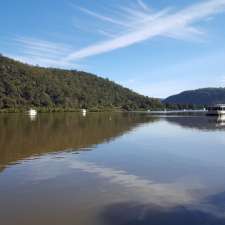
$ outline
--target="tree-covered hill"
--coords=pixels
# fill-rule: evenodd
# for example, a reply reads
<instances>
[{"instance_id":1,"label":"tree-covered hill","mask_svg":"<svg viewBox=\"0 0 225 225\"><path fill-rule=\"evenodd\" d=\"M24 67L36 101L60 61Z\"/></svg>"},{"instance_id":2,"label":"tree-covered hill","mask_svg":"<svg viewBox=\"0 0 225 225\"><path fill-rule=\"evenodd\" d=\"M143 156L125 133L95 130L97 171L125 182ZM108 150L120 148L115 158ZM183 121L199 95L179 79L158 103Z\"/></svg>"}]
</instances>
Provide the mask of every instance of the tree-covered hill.
<instances>
[{"instance_id":1,"label":"tree-covered hill","mask_svg":"<svg viewBox=\"0 0 225 225\"><path fill-rule=\"evenodd\" d=\"M44 68L25 64L0 55L0 109L36 107L52 109L52 108L75 109L86 108L90 109L119 108L127 110L131 110L155 108L161 107L161 104L158 100L143 96L136 93L113 82L88 73L74 70L66 70L50 68Z\"/></svg>"},{"instance_id":2,"label":"tree-covered hill","mask_svg":"<svg viewBox=\"0 0 225 225\"><path fill-rule=\"evenodd\" d=\"M174 104L179 104L186 105L184 104L199 105L210 105L222 103L224 104L225 102L225 88L203 88L201 89L193 90L189 91L185 91L179 94L171 96L162 101L165 103Z\"/></svg>"}]
</instances>

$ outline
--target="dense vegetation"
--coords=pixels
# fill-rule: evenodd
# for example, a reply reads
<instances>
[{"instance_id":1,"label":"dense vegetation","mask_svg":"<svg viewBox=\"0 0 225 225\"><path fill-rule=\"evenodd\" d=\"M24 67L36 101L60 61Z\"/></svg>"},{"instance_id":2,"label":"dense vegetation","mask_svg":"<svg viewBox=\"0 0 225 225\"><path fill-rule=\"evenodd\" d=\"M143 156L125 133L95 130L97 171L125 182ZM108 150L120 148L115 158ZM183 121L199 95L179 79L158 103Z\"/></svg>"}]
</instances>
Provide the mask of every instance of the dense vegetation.
<instances>
[{"instance_id":1,"label":"dense vegetation","mask_svg":"<svg viewBox=\"0 0 225 225\"><path fill-rule=\"evenodd\" d=\"M171 96L162 101L165 103L174 104L190 105L194 105L198 106L200 105L205 106L222 103L225 103L225 88L204 88L202 89L193 90L189 91L185 91L179 94Z\"/></svg>"},{"instance_id":2,"label":"dense vegetation","mask_svg":"<svg viewBox=\"0 0 225 225\"><path fill-rule=\"evenodd\" d=\"M101 78L89 73L73 70L66 70L50 68L44 68L37 66L28 65L5 57L0 54L0 109L23 109L31 107L43 108L49 110L59 108L64 110L85 108L95 110L113 109L117 108L125 110L153 109L162 107L160 101L140 95L109 80Z\"/></svg>"}]
</instances>

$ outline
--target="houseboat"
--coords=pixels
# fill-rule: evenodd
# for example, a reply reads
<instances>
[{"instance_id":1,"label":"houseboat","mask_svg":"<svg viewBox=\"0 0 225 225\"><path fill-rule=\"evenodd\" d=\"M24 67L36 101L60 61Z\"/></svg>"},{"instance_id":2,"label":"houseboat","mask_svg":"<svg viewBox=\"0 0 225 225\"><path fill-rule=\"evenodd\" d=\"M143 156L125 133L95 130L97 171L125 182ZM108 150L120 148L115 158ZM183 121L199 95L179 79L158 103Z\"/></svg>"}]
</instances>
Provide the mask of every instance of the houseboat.
<instances>
[{"instance_id":1,"label":"houseboat","mask_svg":"<svg viewBox=\"0 0 225 225\"><path fill-rule=\"evenodd\" d=\"M220 116L225 115L225 104L218 104L214 106L212 106L207 108L207 115L212 116Z\"/></svg>"}]
</instances>

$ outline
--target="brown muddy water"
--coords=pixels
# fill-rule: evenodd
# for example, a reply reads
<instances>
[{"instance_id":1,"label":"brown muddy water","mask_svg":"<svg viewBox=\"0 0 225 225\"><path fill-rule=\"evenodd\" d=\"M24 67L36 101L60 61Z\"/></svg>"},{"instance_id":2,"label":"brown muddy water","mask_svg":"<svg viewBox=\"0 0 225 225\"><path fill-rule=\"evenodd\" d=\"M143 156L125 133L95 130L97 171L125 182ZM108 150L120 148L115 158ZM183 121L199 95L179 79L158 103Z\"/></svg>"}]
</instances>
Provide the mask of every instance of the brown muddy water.
<instances>
[{"instance_id":1,"label":"brown muddy water","mask_svg":"<svg viewBox=\"0 0 225 225\"><path fill-rule=\"evenodd\" d=\"M0 115L0 224L5 225L130 225L215 225L225 224L225 124L221 121L203 116L154 116L138 113L88 113L85 117L76 113L57 113L53 114L40 114L35 118L30 118L26 115L14 114Z\"/></svg>"}]
</instances>

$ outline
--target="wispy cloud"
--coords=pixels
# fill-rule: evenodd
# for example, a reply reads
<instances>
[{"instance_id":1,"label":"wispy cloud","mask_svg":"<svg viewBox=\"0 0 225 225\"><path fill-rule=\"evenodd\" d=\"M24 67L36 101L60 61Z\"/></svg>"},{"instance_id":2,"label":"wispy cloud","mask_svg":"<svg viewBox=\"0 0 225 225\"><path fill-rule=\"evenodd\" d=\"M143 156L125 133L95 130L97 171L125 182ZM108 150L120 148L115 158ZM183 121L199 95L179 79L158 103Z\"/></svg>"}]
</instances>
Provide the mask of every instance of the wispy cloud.
<instances>
[{"instance_id":1,"label":"wispy cloud","mask_svg":"<svg viewBox=\"0 0 225 225\"><path fill-rule=\"evenodd\" d=\"M106 31L102 30L98 30L98 32L102 35L107 36L105 37L115 38L116 36L116 35Z\"/></svg>"},{"instance_id":2,"label":"wispy cloud","mask_svg":"<svg viewBox=\"0 0 225 225\"><path fill-rule=\"evenodd\" d=\"M42 66L51 67L71 67L73 64L68 61L68 62L63 61L62 58L69 54L70 51L71 53L71 48L65 44L47 41L34 38L24 37L17 37L12 41L17 49L18 49L18 53L17 55L13 55L12 57L20 61L35 65L37 64Z\"/></svg>"},{"instance_id":3,"label":"wispy cloud","mask_svg":"<svg viewBox=\"0 0 225 225\"><path fill-rule=\"evenodd\" d=\"M205 32L202 30L198 29L194 27L190 27L186 26L186 27L178 29L176 29L172 30L165 34L167 36L171 38L179 39L181 40L198 41L202 42L204 41L203 39Z\"/></svg>"},{"instance_id":4,"label":"wispy cloud","mask_svg":"<svg viewBox=\"0 0 225 225\"><path fill-rule=\"evenodd\" d=\"M78 8L85 13L90 15L91 16L96 17L96 18L101 20L107 22L115 24L126 27L128 26L128 24L119 20L114 19L108 16L106 16L99 14L87 9L80 7Z\"/></svg>"},{"instance_id":5,"label":"wispy cloud","mask_svg":"<svg viewBox=\"0 0 225 225\"><path fill-rule=\"evenodd\" d=\"M150 9L147 4L143 3L145 2L141 0L137 0L137 2L142 9L148 11L150 11Z\"/></svg>"},{"instance_id":6,"label":"wispy cloud","mask_svg":"<svg viewBox=\"0 0 225 225\"><path fill-rule=\"evenodd\" d=\"M19 50L15 55L11 56L22 61L33 64L38 64L42 66L61 67L77 67L77 61L88 57L105 53L118 49L123 48L146 41L158 36L163 36L167 38L172 38L186 40L202 40L204 33L199 26L199 22L206 22L207 18L211 18L225 10L225 0L212 0L202 1L179 10L168 7L157 11L148 6L143 0L136 0L135 5L121 5L117 7L108 8L101 13L99 10L95 11L82 7L75 6L79 12L85 14L85 21L79 23L79 18L77 18L74 27L82 29L82 32L94 32L97 36L101 35L101 39L96 42L96 37L92 40L92 44L86 45L77 50L72 43L69 45L35 38L23 37L16 38L14 42ZM82 26L86 22L90 22L89 26ZM198 23L198 28L194 26Z\"/></svg>"},{"instance_id":7,"label":"wispy cloud","mask_svg":"<svg viewBox=\"0 0 225 225\"><path fill-rule=\"evenodd\" d=\"M120 19L122 20L116 20L111 17L101 15L86 9L82 9L82 11L101 20L122 26L127 27L118 35L110 39L96 43L92 45L83 48L68 55L64 60L68 62L108 52L113 50L122 48L127 47L134 44L139 43L157 36L164 36L176 38L193 37L191 36L196 35L203 34L197 28L192 27L196 22L200 22L208 17L224 11L225 7L225 0L209 0L195 4L183 9L178 11L172 12L168 9L157 12L151 13L145 11L144 9L146 5L141 1L138 1L140 7L141 5L143 10L135 10L132 8L121 8L119 9L127 12L127 14ZM130 18L134 18L131 21Z\"/></svg>"}]
</instances>

